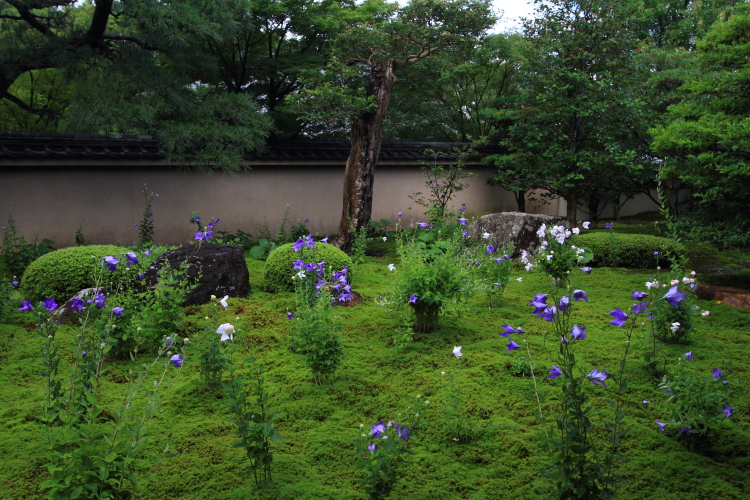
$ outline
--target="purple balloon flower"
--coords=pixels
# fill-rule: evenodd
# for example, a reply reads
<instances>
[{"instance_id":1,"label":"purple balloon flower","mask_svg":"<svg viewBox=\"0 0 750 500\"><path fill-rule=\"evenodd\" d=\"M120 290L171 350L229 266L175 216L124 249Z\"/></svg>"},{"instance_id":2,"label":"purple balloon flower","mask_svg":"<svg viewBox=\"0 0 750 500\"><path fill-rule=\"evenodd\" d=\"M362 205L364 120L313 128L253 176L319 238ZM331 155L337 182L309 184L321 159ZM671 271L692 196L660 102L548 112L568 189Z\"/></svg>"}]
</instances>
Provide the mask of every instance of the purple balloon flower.
<instances>
[{"instance_id":1,"label":"purple balloon flower","mask_svg":"<svg viewBox=\"0 0 750 500\"><path fill-rule=\"evenodd\" d=\"M612 229L612 224L608 222L605 225L606 229Z\"/></svg>"},{"instance_id":2,"label":"purple balloon flower","mask_svg":"<svg viewBox=\"0 0 750 500\"><path fill-rule=\"evenodd\" d=\"M723 410L723 412L727 417L727 418L731 417L734 408L727 404L723 404L724 408L725 406L725 410Z\"/></svg>"},{"instance_id":3,"label":"purple balloon flower","mask_svg":"<svg viewBox=\"0 0 750 500\"><path fill-rule=\"evenodd\" d=\"M600 384L606 388L607 386L604 381L607 377L606 372L599 372L597 369L593 369L586 377L595 385Z\"/></svg>"},{"instance_id":4,"label":"purple balloon flower","mask_svg":"<svg viewBox=\"0 0 750 500\"><path fill-rule=\"evenodd\" d=\"M562 296L559 302L559 306L558 306L560 311L564 311L568 309L570 306L570 298L567 296Z\"/></svg>"},{"instance_id":5,"label":"purple balloon flower","mask_svg":"<svg viewBox=\"0 0 750 500\"><path fill-rule=\"evenodd\" d=\"M202 232L196 232L195 235L195 241L200 241L204 239L204 233Z\"/></svg>"},{"instance_id":6,"label":"purple balloon flower","mask_svg":"<svg viewBox=\"0 0 750 500\"><path fill-rule=\"evenodd\" d=\"M12 284L14 287L18 287L19 283L18 281L13 281Z\"/></svg>"},{"instance_id":7,"label":"purple balloon flower","mask_svg":"<svg viewBox=\"0 0 750 500\"><path fill-rule=\"evenodd\" d=\"M641 303L633 304L632 309L633 313L637 315L649 309L647 306L647 302L639 302Z\"/></svg>"},{"instance_id":8,"label":"purple balloon flower","mask_svg":"<svg viewBox=\"0 0 750 500\"><path fill-rule=\"evenodd\" d=\"M649 294L645 292L639 292L637 288L632 294L632 300L636 301L641 300L646 297Z\"/></svg>"},{"instance_id":9,"label":"purple balloon flower","mask_svg":"<svg viewBox=\"0 0 750 500\"><path fill-rule=\"evenodd\" d=\"M712 377L719 378L720 380L723 374L723 371L717 368L714 368Z\"/></svg>"},{"instance_id":10,"label":"purple balloon flower","mask_svg":"<svg viewBox=\"0 0 750 500\"><path fill-rule=\"evenodd\" d=\"M366 448L370 451L375 451L377 448L378 447L374 444L371 444Z\"/></svg>"},{"instance_id":11,"label":"purple balloon flower","mask_svg":"<svg viewBox=\"0 0 750 500\"><path fill-rule=\"evenodd\" d=\"M509 344L506 345L507 350L509 351L513 351L519 348L520 346L511 339L509 339Z\"/></svg>"},{"instance_id":12,"label":"purple balloon flower","mask_svg":"<svg viewBox=\"0 0 750 500\"><path fill-rule=\"evenodd\" d=\"M417 295L413 294L411 296L410 294L409 301L411 303L416 303L418 299Z\"/></svg>"},{"instance_id":13,"label":"purple balloon flower","mask_svg":"<svg viewBox=\"0 0 750 500\"><path fill-rule=\"evenodd\" d=\"M586 327L581 327L576 324L575 324L571 332L571 336L576 340L582 340L587 337L586 336L585 331L586 333Z\"/></svg>"},{"instance_id":14,"label":"purple balloon flower","mask_svg":"<svg viewBox=\"0 0 750 500\"><path fill-rule=\"evenodd\" d=\"M511 334L512 334L516 333L516 329L513 328L513 327L506 323L502 325L502 328L504 328L504 331L500 333L501 336L506 337Z\"/></svg>"},{"instance_id":15,"label":"purple balloon flower","mask_svg":"<svg viewBox=\"0 0 750 500\"><path fill-rule=\"evenodd\" d=\"M81 299L76 298L72 300L71 307L73 309L77 309L80 313L84 307L84 301Z\"/></svg>"},{"instance_id":16,"label":"purple balloon flower","mask_svg":"<svg viewBox=\"0 0 750 500\"><path fill-rule=\"evenodd\" d=\"M301 270L303 265L305 264L304 260L300 259L298 260L293 262L293 268L296 270Z\"/></svg>"},{"instance_id":17,"label":"purple balloon flower","mask_svg":"<svg viewBox=\"0 0 750 500\"><path fill-rule=\"evenodd\" d=\"M96 306L100 308L104 306L105 304L106 296L102 294L101 295L101 291L94 297L93 301L96 305Z\"/></svg>"},{"instance_id":18,"label":"purple balloon flower","mask_svg":"<svg viewBox=\"0 0 750 500\"><path fill-rule=\"evenodd\" d=\"M574 290L573 295L573 300L577 302L582 300L588 302L588 299L587 292L583 290Z\"/></svg>"},{"instance_id":19,"label":"purple balloon flower","mask_svg":"<svg viewBox=\"0 0 750 500\"><path fill-rule=\"evenodd\" d=\"M120 318L122 313L125 309L124 307L114 307L112 311L114 315L118 318Z\"/></svg>"},{"instance_id":20,"label":"purple balloon flower","mask_svg":"<svg viewBox=\"0 0 750 500\"><path fill-rule=\"evenodd\" d=\"M491 245L489 245L486 250L486 252L488 255L493 253L495 249L495 247Z\"/></svg>"},{"instance_id":21,"label":"purple balloon flower","mask_svg":"<svg viewBox=\"0 0 750 500\"><path fill-rule=\"evenodd\" d=\"M609 323L615 326L620 327L624 324L629 317L625 312L618 308L608 313L615 318Z\"/></svg>"},{"instance_id":22,"label":"purple balloon flower","mask_svg":"<svg viewBox=\"0 0 750 500\"><path fill-rule=\"evenodd\" d=\"M120 262L120 259L117 258L113 256L106 256L100 260L102 266L106 265L110 271L115 271L116 269L116 264Z\"/></svg>"},{"instance_id":23,"label":"purple balloon flower","mask_svg":"<svg viewBox=\"0 0 750 500\"><path fill-rule=\"evenodd\" d=\"M58 306L54 298L49 298L51 299L44 299L44 306L47 311L51 311L55 310Z\"/></svg>"},{"instance_id":24,"label":"purple balloon flower","mask_svg":"<svg viewBox=\"0 0 750 500\"><path fill-rule=\"evenodd\" d=\"M31 303L28 301L23 300L22 303L22 307L17 309L20 311L28 311L32 310L33 307Z\"/></svg>"},{"instance_id":25,"label":"purple balloon flower","mask_svg":"<svg viewBox=\"0 0 750 500\"><path fill-rule=\"evenodd\" d=\"M589 274L591 273L592 269L591 267L585 267L581 268L581 271L588 275Z\"/></svg>"},{"instance_id":26,"label":"purple balloon flower","mask_svg":"<svg viewBox=\"0 0 750 500\"><path fill-rule=\"evenodd\" d=\"M559 367L558 367L554 365L549 369L550 374L547 378L555 379L561 375L562 375L562 372Z\"/></svg>"},{"instance_id":27,"label":"purple balloon flower","mask_svg":"<svg viewBox=\"0 0 750 500\"><path fill-rule=\"evenodd\" d=\"M374 438L382 438L382 434L386 431L386 426L382 421L377 424L372 425L371 434Z\"/></svg>"},{"instance_id":28,"label":"purple balloon flower","mask_svg":"<svg viewBox=\"0 0 750 500\"><path fill-rule=\"evenodd\" d=\"M420 228L424 229L428 227L428 224L425 222L420 221L418 224Z\"/></svg>"},{"instance_id":29,"label":"purple balloon flower","mask_svg":"<svg viewBox=\"0 0 750 500\"><path fill-rule=\"evenodd\" d=\"M682 293L677 290L678 286L676 285L671 287L669 291L664 296L668 303L674 307L679 307L679 302L686 298L686 294Z\"/></svg>"},{"instance_id":30,"label":"purple balloon flower","mask_svg":"<svg viewBox=\"0 0 750 500\"><path fill-rule=\"evenodd\" d=\"M403 440L407 440L410 435L408 432L408 428L407 426L403 426L399 425L397 425L397 435L401 437Z\"/></svg>"},{"instance_id":31,"label":"purple balloon flower","mask_svg":"<svg viewBox=\"0 0 750 500\"><path fill-rule=\"evenodd\" d=\"M403 214L400 210L398 213L398 217L402 217Z\"/></svg>"},{"instance_id":32,"label":"purple balloon flower","mask_svg":"<svg viewBox=\"0 0 750 500\"><path fill-rule=\"evenodd\" d=\"M552 322L557 314L557 307L555 306L549 306L545 308L543 312L540 316L540 318L544 319L549 322Z\"/></svg>"},{"instance_id":33,"label":"purple balloon flower","mask_svg":"<svg viewBox=\"0 0 750 500\"><path fill-rule=\"evenodd\" d=\"M176 354L171 356L170 361L172 365L176 368L180 368L185 359L178 354Z\"/></svg>"},{"instance_id":34,"label":"purple balloon flower","mask_svg":"<svg viewBox=\"0 0 750 500\"><path fill-rule=\"evenodd\" d=\"M685 352L684 356L688 362L693 360L693 355L692 351L690 351L686 353Z\"/></svg>"},{"instance_id":35,"label":"purple balloon flower","mask_svg":"<svg viewBox=\"0 0 750 500\"><path fill-rule=\"evenodd\" d=\"M665 428L667 424L661 422L657 420L655 421L659 428L660 432L664 433Z\"/></svg>"},{"instance_id":36,"label":"purple balloon flower","mask_svg":"<svg viewBox=\"0 0 750 500\"><path fill-rule=\"evenodd\" d=\"M295 252L299 252L305 244L306 243L304 239L300 238L294 243L292 247L294 251Z\"/></svg>"},{"instance_id":37,"label":"purple balloon flower","mask_svg":"<svg viewBox=\"0 0 750 500\"><path fill-rule=\"evenodd\" d=\"M127 258L126 266L135 265L139 263L136 253L131 251L132 252L128 252L125 254L126 260Z\"/></svg>"},{"instance_id":38,"label":"purple balloon flower","mask_svg":"<svg viewBox=\"0 0 750 500\"><path fill-rule=\"evenodd\" d=\"M462 217L458 219L459 223L463 226L465 226L467 221L467 219L463 217Z\"/></svg>"}]
</instances>

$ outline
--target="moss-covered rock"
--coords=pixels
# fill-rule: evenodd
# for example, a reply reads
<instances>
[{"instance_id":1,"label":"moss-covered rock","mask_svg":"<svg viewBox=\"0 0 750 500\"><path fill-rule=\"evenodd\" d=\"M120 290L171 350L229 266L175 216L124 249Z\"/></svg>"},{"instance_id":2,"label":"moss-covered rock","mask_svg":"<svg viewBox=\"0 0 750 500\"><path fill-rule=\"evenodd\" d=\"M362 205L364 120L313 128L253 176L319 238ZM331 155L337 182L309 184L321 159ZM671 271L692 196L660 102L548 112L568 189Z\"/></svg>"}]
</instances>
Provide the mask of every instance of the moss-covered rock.
<instances>
[{"instance_id":1,"label":"moss-covered rock","mask_svg":"<svg viewBox=\"0 0 750 500\"><path fill-rule=\"evenodd\" d=\"M325 274L329 279L333 273L348 266L350 282L352 275L351 271L352 261L346 253L333 246L318 241L311 250L305 247L298 252L294 252L291 244L282 245L270 253L266 261L263 278L262 289L269 292L294 291L294 283L293 278L298 271L293 269L293 263L298 260L303 259L306 263L326 261Z\"/></svg>"},{"instance_id":2,"label":"moss-covered rock","mask_svg":"<svg viewBox=\"0 0 750 500\"><path fill-rule=\"evenodd\" d=\"M92 246L71 247L55 251L42 256L30 264L24 273L21 282L21 287L27 300L36 301L46 298L56 298L58 302L66 300L81 290L96 286L96 277L102 269L100 262L104 256L113 256L122 259L127 249L122 247L107 245L90 245ZM102 277L107 281L107 285L115 279L119 279L119 266L117 271L109 271L104 268Z\"/></svg>"},{"instance_id":3,"label":"moss-covered rock","mask_svg":"<svg viewBox=\"0 0 750 500\"><path fill-rule=\"evenodd\" d=\"M685 251L683 246L673 240L661 237L639 234L629 234L605 232L592 232L590 233L583 233L576 238L576 244L581 247L590 249L593 253L593 260L589 265L634 268L655 268L657 264L657 259L653 252L659 252L659 266L667 267L671 264L667 256L669 251L678 255Z\"/></svg>"}]
</instances>

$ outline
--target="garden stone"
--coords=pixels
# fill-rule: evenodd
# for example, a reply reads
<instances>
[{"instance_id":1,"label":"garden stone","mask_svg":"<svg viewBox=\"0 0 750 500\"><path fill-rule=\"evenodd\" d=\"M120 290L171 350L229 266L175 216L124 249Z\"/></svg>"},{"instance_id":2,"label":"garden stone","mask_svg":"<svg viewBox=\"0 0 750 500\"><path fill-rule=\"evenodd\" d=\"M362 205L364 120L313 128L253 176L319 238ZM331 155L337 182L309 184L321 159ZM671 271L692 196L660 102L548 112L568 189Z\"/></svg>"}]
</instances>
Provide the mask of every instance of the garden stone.
<instances>
[{"instance_id":1,"label":"garden stone","mask_svg":"<svg viewBox=\"0 0 750 500\"><path fill-rule=\"evenodd\" d=\"M87 288L80 291L57 308L52 312L55 322L61 325L67 324L75 315L79 313L78 309L72 307L74 299L86 300L87 295L90 300L100 289L105 296L108 295L108 290L104 288Z\"/></svg>"},{"instance_id":2,"label":"garden stone","mask_svg":"<svg viewBox=\"0 0 750 500\"><path fill-rule=\"evenodd\" d=\"M483 233L487 232L493 235L485 242L498 248L508 243L512 244L514 249L513 257L519 256L522 250L526 250L529 254L535 254L540 244L540 240L536 233L543 223L548 226L563 225L570 230L570 223L566 217L516 212L502 212L504 213L489 214L481 217L470 224L468 230L472 238L481 238Z\"/></svg>"},{"instance_id":3,"label":"garden stone","mask_svg":"<svg viewBox=\"0 0 750 500\"><path fill-rule=\"evenodd\" d=\"M187 244L177 249L166 252L145 271L145 281L150 286L154 286L157 282L157 276L167 261L172 269L178 269L183 262L187 262L187 275L192 282L198 281L198 286L185 297L183 306L198 305L209 303L212 294L220 298L225 296L234 297L244 297L250 292L249 273L241 245L208 244L203 244L199 246Z\"/></svg>"},{"instance_id":4,"label":"garden stone","mask_svg":"<svg viewBox=\"0 0 750 500\"><path fill-rule=\"evenodd\" d=\"M715 286L702 284L698 284L696 290L696 294L699 299L717 301L728 306L741 309L750 310L750 291L727 287Z\"/></svg>"}]
</instances>

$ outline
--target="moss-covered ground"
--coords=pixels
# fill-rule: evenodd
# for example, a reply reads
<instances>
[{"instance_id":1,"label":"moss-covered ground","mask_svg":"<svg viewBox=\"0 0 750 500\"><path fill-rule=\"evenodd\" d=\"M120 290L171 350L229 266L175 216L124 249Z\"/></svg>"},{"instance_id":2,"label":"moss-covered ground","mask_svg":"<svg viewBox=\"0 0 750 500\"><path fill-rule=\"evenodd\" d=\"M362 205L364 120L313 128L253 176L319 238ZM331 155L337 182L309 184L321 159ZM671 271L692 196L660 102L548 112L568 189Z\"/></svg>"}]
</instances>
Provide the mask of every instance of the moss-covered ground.
<instances>
[{"instance_id":1,"label":"moss-covered ground","mask_svg":"<svg viewBox=\"0 0 750 500\"><path fill-rule=\"evenodd\" d=\"M538 273L515 272L524 282L512 282L499 309L487 309L482 297L475 297L460 316L443 317L438 331L422 336L400 353L391 344L400 316L375 302L391 285L388 248L382 248L383 257L369 257L355 268L353 287L366 300L354 308L339 308L346 357L331 386L316 386L301 361L288 351L289 323L284 315L295 304L292 294L267 294L258 290L264 262L248 258L253 291L247 299L232 299L220 322L240 322L247 332L242 344L252 347L259 363L267 369L265 376L283 445L274 446L274 482L259 490L241 466L232 464L243 452L231 446L236 439L221 390L209 390L201 384L197 362L188 349L182 374L168 395L164 411L149 430L152 436L169 436L179 454L164 461L138 494L143 499L365 499L354 463L357 457L353 445L361 424L370 425L382 420L396 420L418 393L430 401L424 434L413 442L391 499L541 499L548 482L541 476L550 454L541 440L531 379L512 376L507 367L516 357L506 351L500 324L525 327L537 366L540 392L546 397L544 412L549 415L557 401L558 381L545 378L556 341L544 337L550 325L533 317L528 302L534 294L548 292L548 280ZM750 494L750 398L744 388L750 378L750 311L735 310L717 303L699 302L712 316L695 318L697 329L687 345L665 345L668 359L675 360L689 349L694 355L693 367L708 375L713 367L724 366L734 389L735 422L724 422L703 454L689 453L675 438L675 432L660 433L655 421L666 414L666 397L657 387L658 381L640 367L636 349L627 366L632 374L624 399L628 430L621 453L630 460L618 467L627 482L618 492L623 499L747 499ZM0 498L10 500L45 498L38 488L46 473L40 422L42 384L39 340L29 324L0 325ZM577 303L576 322L588 327L586 341L578 344L578 359L584 368L614 371L625 346L623 332L608 324L610 309L631 307L631 292L645 283L650 271L600 268L587 277L581 273L579 287L588 291L589 303ZM472 441L460 445L447 436L442 421L441 371L452 372L474 431ZM131 362L112 362L107 370L104 394L114 404L125 388L123 376ZM592 386L588 392L597 423L611 412L606 400L615 390ZM200 307L189 308L184 334L205 314ZM454 346L462 346L463 358L457 360L450 355ZM71 330L63 328L59 340L71 339Z\"/></svg>"}]
</instances>

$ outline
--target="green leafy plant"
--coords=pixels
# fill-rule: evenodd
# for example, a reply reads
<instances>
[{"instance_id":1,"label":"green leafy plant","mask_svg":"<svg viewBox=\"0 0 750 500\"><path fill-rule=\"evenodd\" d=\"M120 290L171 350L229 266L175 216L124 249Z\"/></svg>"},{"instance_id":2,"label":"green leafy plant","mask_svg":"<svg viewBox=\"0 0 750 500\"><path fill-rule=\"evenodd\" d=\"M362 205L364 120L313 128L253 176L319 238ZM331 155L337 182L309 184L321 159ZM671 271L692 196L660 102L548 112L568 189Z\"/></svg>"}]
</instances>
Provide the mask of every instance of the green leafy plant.
<instances>
[{"instance_id":1,"label":"green leafy plant","mask_svg":"<svg viewBox=\"0 0 750 500\"><path fill-rule=\"evenodd\" d=\"M9 274L17 276L21 276L30 264L43 255L53 251L54 242L48 239L43 239L41 243L37 243L39 237L35 237L34 241L30 243L26 241L24 236L18 234L12 214L10 213L8 218L7 225L2 228L3 240L0 249L0 260Z\"/></svg>"},{"instance_id":2,"label":"green leafy plant","mask_svg":"<svg viewBox=\"0 0 750 500\"><path fill-rule=\"evenodd\" d=\"M375 423L368 432L364 424L359 425L361 433L355 442L355 449L359 457L354 467L362 473L362 481L368 500L380 500L386 498L393 488L399 476L399 470L404 462L404 456L410 445L419 435L430 401L422 399L421 395L417 395L411 407L406 413L401 421L408 426L392 421Z\"/></svg>"},{"instance_id":3,"label":"green leafy plant","mask_svg":"<svg viewBox=\"0 0 750 500\"><path fill-rule=\"evenodd\" d=\"M255 357L251 356L243 362L251 369L248 377L238 375L238 369L234 362L230 362L228 368L231 382L223 384L224 390L228 397L228 405L234 415L228 419L236 426L235 434L240 438L232 446L245 449L245 456L234 463L247 463L248 469L253 475L257 487L272 480L271 466L273 461L272 442L283 443L281 436L276 430L274 423L276 415L268 406L269 394L264 384L263 369L257 365ZM251 393L244 387L246 379L251 383ZM255 397L254 404L248 400L250 395Z\"/></svg>"},{"instance_id":4,"label":"green leafy plant","mask_svg":"<svg viewBox=\"0 0 750 500\"><path fill-rule=\"evenodd\" d=\"M409 237L399 236L398 242L399 268L393 267L396 282L392 295L391 303L398 309L408 306L414 313L415 319L413 328L415 332L431 332L437 328L440 314L445 313L448 307L460 304L468 298L475 287L475 283L471 278L473 260L459 238L448 231L420 229Z\"/></svg>"},{"instance_id":5,"label":"green leafy plant","mask_svg":"<svg viewBox=\"0 0 750 500\"><path fill-rule=\"evenodd\" d=\"M699 451L704 449L711 443L708 439L723 422L731 418L734 408L728 405L732 392L726 378L726 373L719 368L714 368L711 376L698 374L696 369L692 368L693 353L690 351L681 356L673 373L664 376L659 388L666 392L669 405L667 423L657 422L663 433L666 426L675 426L679 428L678 436L690 451Z\"/></svg>"},{"instance_id":6,"label":"green leafy plant","mask_svg":"<svg viewBox=\"0 0 750 500\"><path fill-rule=\"evenodd\" d=\"M474 175L464 171L466 161L471 151L456 149L457 156L456 163L445 166L437 164L439 153L429 149L424 152L432 156L432 164L423 163L422 172L427 178L426 183L429 193L427 199L420 191L409 197L417 203L426 208L426 214L430 222L434 224L441 224L445 218L447 206L455 194L470 186L462 181Z\"/></svg>"},{"instance_id":7,"label":"green leafy plant","mask_svg":"<svg viewBox=\"0 0 750 500\"><path fill-rule=\"evenodd\" d=\"M85 236L83 232L83 221L82 221L76 231L75 236L75 246L86 246L90 244L90 242Z\"/></svg>"},{"instance_id":8,"label":"green leafy plant","mask_svg":"<svg viewBox=\"0 0 750 500\"><path fill-rule=\"evenodd\" d=\"M61 343L56 340L57 325L47 313L57 307L52 299L34 306L24 302L24 309L34 315L38 333L43 340L42 357L44 365L45 389L42 420L44 427L46 466L51 476L40 484L50 499L63 500L76 498L121 499L131 498L141 479L149 478L149 471L170 453L170 443L161 441L157 447L149 446L151 439L148 432L151 422L161 411L163 393L175 383L184 359L163 345L153 362L142 365L138 373L129 372L127 388L122 399L108 411L100 391L105 362L119 318L115 308L104 309L95 302L91 304L81 303L86 315L99 315L105 321L85 321L77 328L72 346L71 361L66 375L61 374Z\"/></svg>"},{"instance_id":9,"label":"green leafy plant","mask_svg":"<svg viewBox=\"0 0 750 500\"><path fill-rule=\"evenodd\" d=\"M256 245L251 248L249 253L251 257L265 259L277 248L276 243L273 242L267 239L260 239L257 246Z\"/></svg>"},{"instance_id":10,"label":"green leafy plant","mask_svg":"<svg viewBox=\"0 0 750 500\"><path fill-rule=\"evenodd\" d=\"M139 227L140 242L143 247L153 243L154 225L151 205L155 197L160 196L153 192L149 192L145 183L142 192L145 198L145 206L143 215Z\"/></svg>"}]
</instances>

